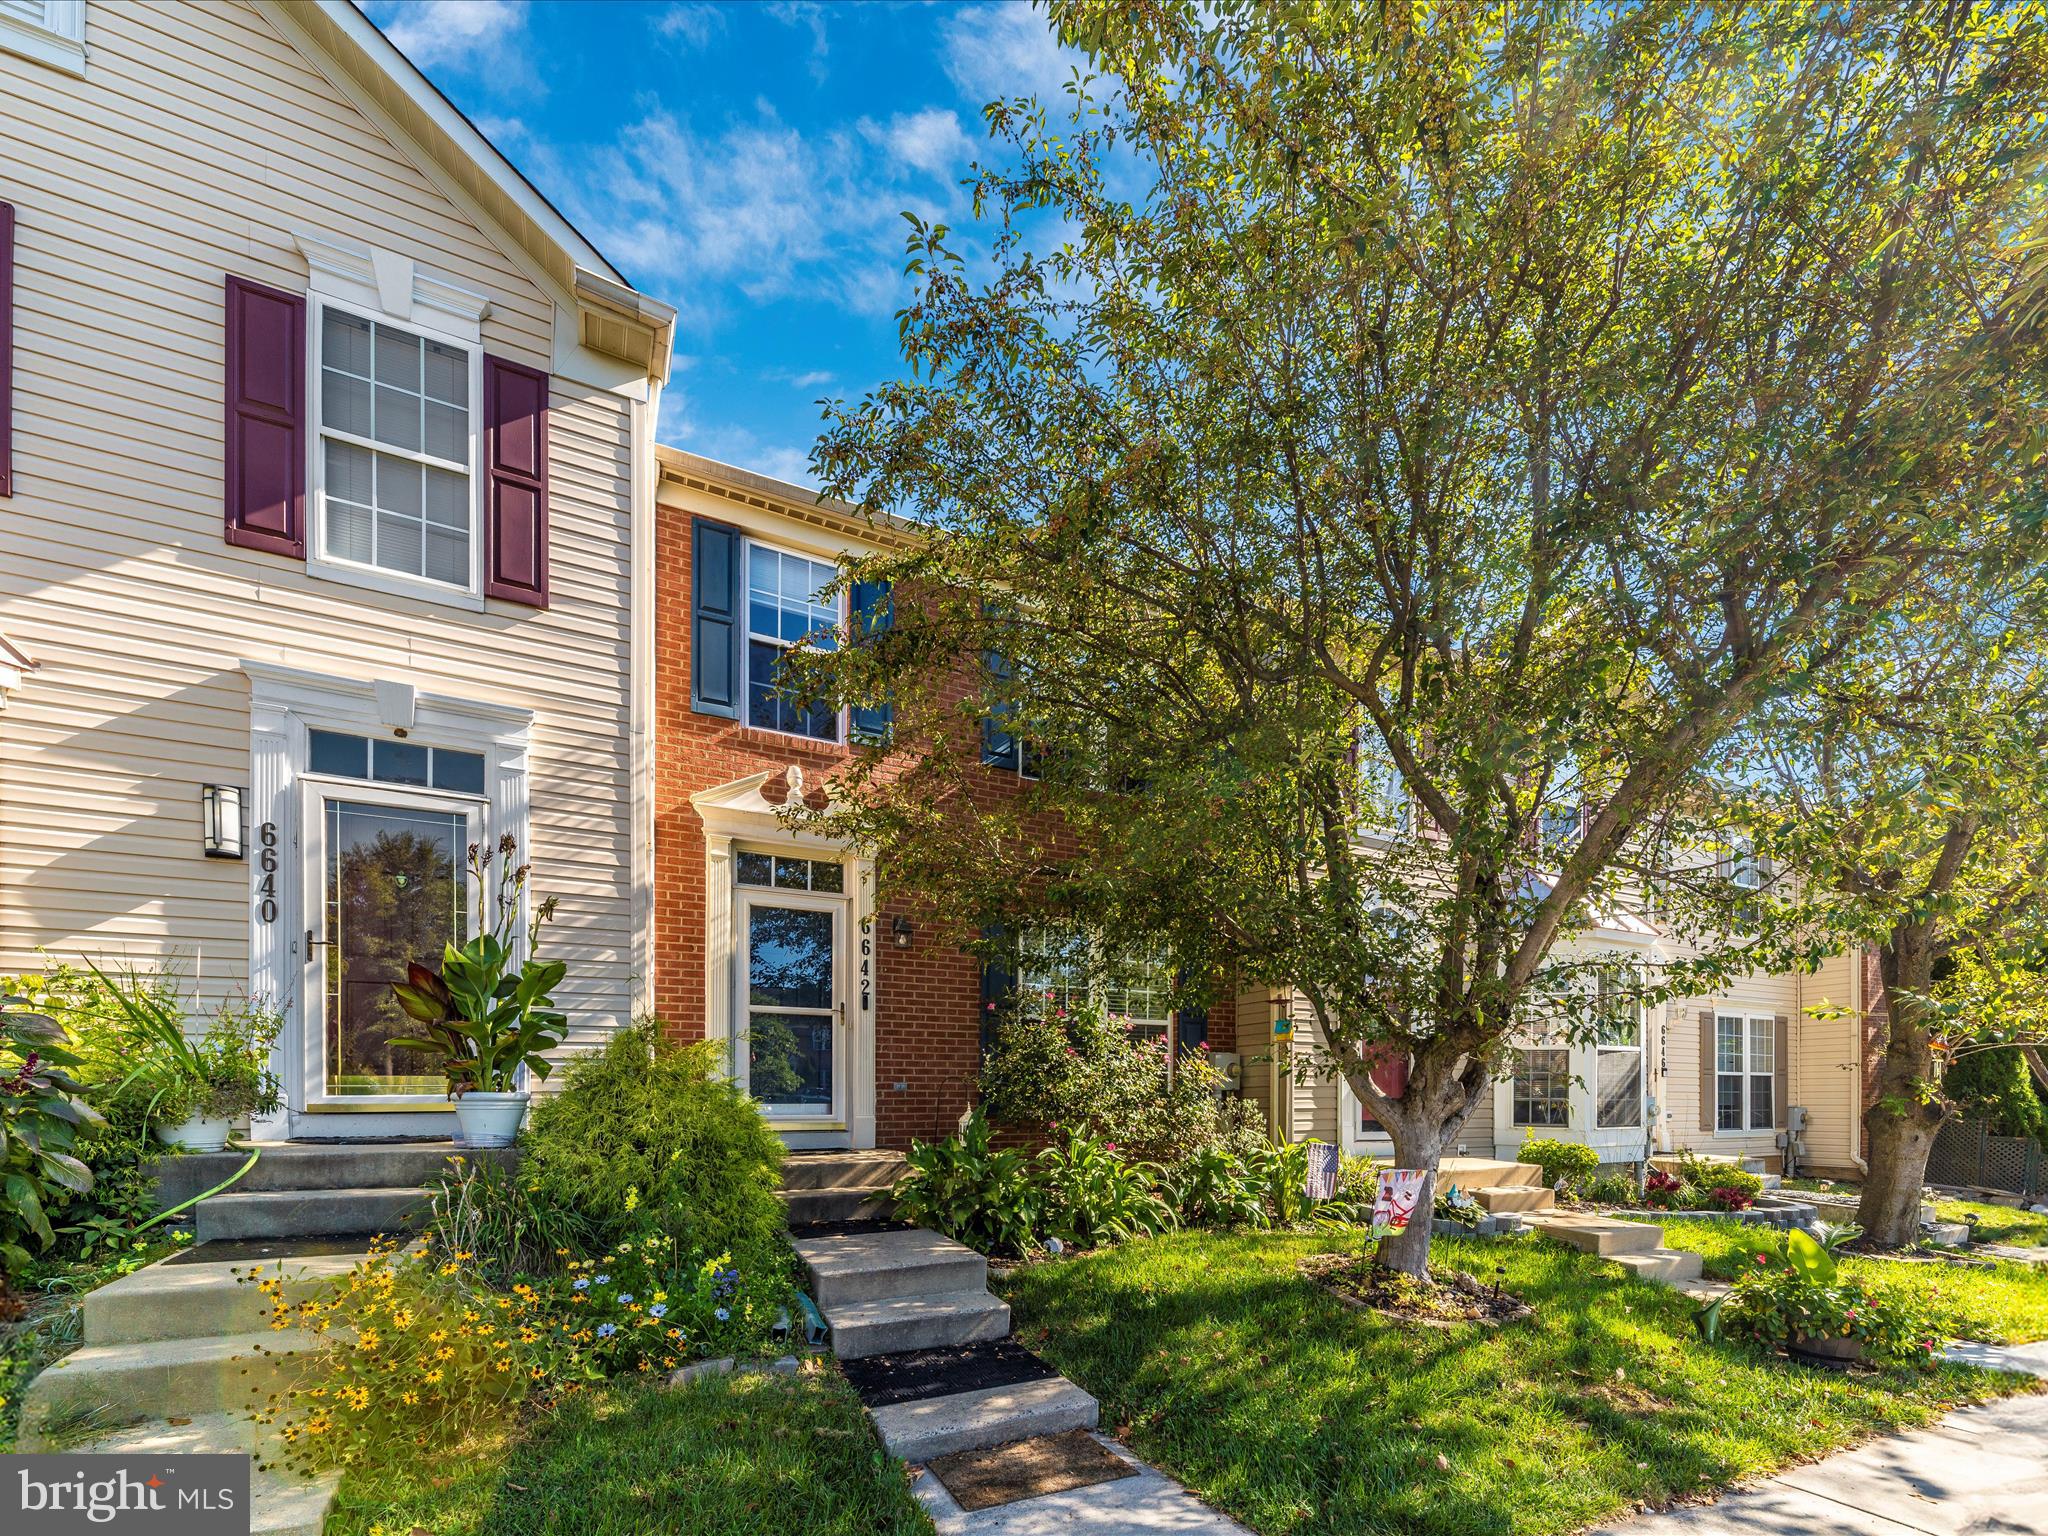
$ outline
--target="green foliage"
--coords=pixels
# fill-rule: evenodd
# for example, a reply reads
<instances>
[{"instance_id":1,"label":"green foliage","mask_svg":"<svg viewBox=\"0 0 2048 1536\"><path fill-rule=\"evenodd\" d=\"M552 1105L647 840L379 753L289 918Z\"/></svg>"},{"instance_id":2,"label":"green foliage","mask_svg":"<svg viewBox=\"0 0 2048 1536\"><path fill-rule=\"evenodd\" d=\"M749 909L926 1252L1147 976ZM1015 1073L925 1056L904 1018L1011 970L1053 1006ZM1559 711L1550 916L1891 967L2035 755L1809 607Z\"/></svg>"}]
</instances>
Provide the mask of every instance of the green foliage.
<instances>
[{"instance_id":1,"label":"green foliage","mask_svg":"<svg viewBox=\"0 0 2048 1536\"><path fill-rule=\"evenodd\" d=\"M48 1016L31 1010L19 995L0 994L0 1289L31 1262L30 1242L45 1250L56 1241L48 1211L64 1199L91 1191L93 1172L74 1152L80 1134L101 1123L101 1116L83 1099L82 1085L65 1070L79 1063L61 1026Z\"/></svg>"},{"instance_id":2,"label":"green foliage","mask_svg":"<svg viewBox=\"0 0 2048 1536\"><path fill-rule=\"evenodd\" d=\"M519 963L518 928L531 866L510 864L517 843L509 833L501 838L494 852L502 860L494 888L488 878L494 850L471 845L467 858L477 903L475 932L462 946L446 943L439 971L417 960L408 963L405 982L392 982L391 991L406 1015L425 1029L422 1035L392 1037L390 1045L427 1052L440 1062L452 1093L514 1091L520 1069L544 1080L553 1068L543 1053L559 1045L567 1026L567 1016L553 1006L552 993L567 971L565 962L537 959L541 929L556 911L553 897L536 905L526 932L525 961Z\"/></svg>"},{"instance_id":3,"label":"green foliage","mask_svg":"<svg viewBox=\"0 0 2048 1536\"><path fill-rule=\"evenodd\" d=\"M1241 1158L1220 1145L1202 1148L1164 1170L1161 1183L1181 1226L1218 1228L1261 1227L1268 1223L1263 1180L1256 1178Z\"/></svg>"},{"instance_id":4,"label":"green foliage","mask_svg":"<svg viewBox=\"0 0 2048 1536\"><path fill-rule=\"evenodd\" d=\"M428 1211L422 1232L441 1252L465 1254L482 1283L505 1288L523 1277L546 1276L561 1272L570 1256L592 1248L591 1223L576 1210L557 1201L530 1170L503 1166L495 1161L454 1154L426 1188Z\"/></svg>"},{"instance_id":5,"label":"green foliage","mask_svg":"<svg viewBox=\"0 0 2048 1536\"><path fill-rule=\"evenodd\" d=\"M604 1247L652 1233L668 1237L685 1257L697 1261L728 1252L749 1271L787 1261L786 1225L778 1193L784 1148L751 1101L719 1073L712 1045L678 1045L667 1037L659 1020L647 1019L620 1031L601 1048L571 1061L562 1090L536 1103L524 1141L525 1171L537 1197L586 1224L592 1242Z\"/></svg>"},{"instance_id":6,"label":"green foliage","mask_svg":"<svg viewBox=\"0 0 2048 1536\"><path fill-rule=\"evenodd\" d=\"M1185 1056L1169 1073L1164 1042L1133 1033L1123 1017L1109 1013L1098 1000L1015 1008L998 1025L979 1074L980 1104L994 1123L1053 1137L1075 1130L1130 1150L1137 1156L1171 1162L1209 1145L1244 1142L1243 1129L1257 1114L1256 1107L1223 1092L1224 1079L1200 1051Z\"/></svg>"},{"instance_id":7,"label":"green foliage","mask_svg":"<svg viewBox=\"0 0 2048 1536\"><path fill-rule=\"evenodd\" d=\"M1943 1093L1966 1117L1987 1119L1994 1135L2031 1137L2048 1145L2048 1109L2020 1052L2014 1049L1995 1049L1965 1053L1949 1067L1942 1080Z\"/></svg>"},{"instance_id":8,"label":"green foliage","mask_svg":"<svg viewBox=\"0 0 2048 1536\"><path fill-rule=\"evenodd\" d=\"M1582 1197L1591 1203L1633 1206L1638 1203L1639 1192L1633 1179L1620 1175L1599 1175L1590 1180L1584 1187Z\"/></svg>"},{"instance_id":9,"label":"green foliage","mask_svg":"<svg viewBox=\"0 0 2048 1536\"><path fill-rule=\"evenodd\" d=\"M90 988L60 970L50 983L50 994L64 999L73 1017L90 1024L93 1063L105 1072L119 1066L123 1075L95 1092L118 1113L132 1113L144 1126L168 1126L194 1116L226 1120L273 1111L281 1101L281 1086L269 1066L272 1049L284 1024L280 1011L255 999L227 1000L217 1005L202 1029L195 1030L181 979L168 968L153 971L134 965L119 966L112 974L89 958Z\"/></svg>"},{"instance_id":10,"label":"green foliage","mask_svg":"<svg viewBox=\"0 0 2048 1536\"><path fill-rule=\"evenodd\" d=\"M1831 1229L1819 1240L1796 1228L1781 1239L1752 1247L1751 1266L1738 1275L1730 1292L1702 1309L1698 1323L1709 1341L1725 1336L1773 1347L1799 1341L1853 1338L1860 1341L1865 1358L1882 1365L1930 1367L1952 1324L1945 1313L1918 1292L1892 1289L1872 1289L1843 1278L1833 1250L1861 1234L1854 1226Z\"/></svg>"},{"instance_id":11,"label":"green foliage","mask_svg":"<svg viewBox=\"0 0 2048 1536\"><path fill-rule=\"evenodd\" d=\"M1161 1170L1149 1163L1127 1161L1113 1144L1097 1142L1077 1131L1068 1131L1065 1140L1039 1152L1033 1172L1042 1193L1042 1220L1048 1232L1077 1247L1091 1247L1153 1235L1174 1226L1174 1210L1154 1188Z\"/></svg>"},{"instance_id":12,"label":"green foliage","mask_svg":"<svg viewBox=\"0 0 2048 1536\"><path fill-rule=\"evenodd\" d=\"M1517 1155L1517 1161L1541 1166L1544 1184L1554 1186L1562 1181L1571 1189L1581 1188L1595 1176L1599 1165L1598 1154L1589 1146L1555 1139L1530 1136L1523 1143Z\"/></svg>"},{"instance_id":13,"label":"green foliage","mask_svg":"<svg viewBox=\"0 0 2048 1536\"><path fill-rule=\"evenodd\" d=\"M1014 1149L995 1149L986 1116L977 1106L959 1136L935 1143L915 1142L906 1157L907 1169L891 1193L900 1218L931 1228L986 1254L1023 1254L1036 1245L1045 1203L1027 1155Z\"/></svg>"}]
</instances>

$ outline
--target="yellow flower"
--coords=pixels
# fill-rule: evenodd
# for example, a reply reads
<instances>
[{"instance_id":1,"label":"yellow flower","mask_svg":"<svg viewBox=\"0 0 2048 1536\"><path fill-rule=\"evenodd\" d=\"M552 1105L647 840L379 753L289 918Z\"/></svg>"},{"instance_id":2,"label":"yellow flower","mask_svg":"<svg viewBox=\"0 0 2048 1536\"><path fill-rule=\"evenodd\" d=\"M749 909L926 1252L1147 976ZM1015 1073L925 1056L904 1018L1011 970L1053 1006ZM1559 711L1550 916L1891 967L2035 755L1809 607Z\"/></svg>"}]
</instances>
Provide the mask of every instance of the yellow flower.
<instances>
[{"instance_id":1,"label":"yellow flower","mask_svg":"<svg viewBox=\"0 0 2048 1536\"><path fill-rule=\"evenodd\" d=\"M442 1379L443 1373L440 1368L434 1368L424 1373L422 1380L431 1385L437 1383Z\"/></svg>"}]
</instances>

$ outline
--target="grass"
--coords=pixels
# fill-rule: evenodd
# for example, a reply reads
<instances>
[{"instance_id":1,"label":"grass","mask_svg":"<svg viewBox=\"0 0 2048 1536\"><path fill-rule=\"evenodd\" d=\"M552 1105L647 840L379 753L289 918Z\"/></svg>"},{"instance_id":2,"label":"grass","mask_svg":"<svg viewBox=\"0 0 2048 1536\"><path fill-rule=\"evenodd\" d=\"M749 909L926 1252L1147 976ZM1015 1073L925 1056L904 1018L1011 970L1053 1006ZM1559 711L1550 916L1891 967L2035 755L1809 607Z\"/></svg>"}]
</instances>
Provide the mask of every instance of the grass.
<instances>
[{"instance_id":1,"label":"grass","mask_svg":"<svg viewBox=\"0 0 2048 1536\"><path fill-rule=\"evenodd\" d=\"M549 1415L481 1436L434 1466L392 1474L345 1476L326 1536L401 1536L420 1526L438 1536L651 1536L678 1531L697 1536L738 1536L772 1530L780 1536L930 1536L931 1524L908 1490L900 1466L883 1454L859 1403L835 1369L789 1378L744 1372L679 1389L622 1383L573 1395Z\"/></svg>"},{"instance_id":2,"label":"grass","mask_svg":"<svg viewBox=\"0 0 2048 1536\"><path fill-rule=\"evenodd\" d=\"M1938 1217L1943 1221L1960 1222L1973 1215L1978 1218L1976 1241L2048 1248L2048 1215L2001 1204L1938 1196L1934 1202ZM1783 1186L1786 1190L1825 1193L1854 1197L1860 1194L1860 1186L1844 1182L1801 1178L1785 1180Z\"/></svg>"},{"instance_id":3,"label":"grass","mask_svg":"<svg viewBox=\"0 0 2048 1536\"><path fill-rule=\"evenodd\" d=\"M2048 1268L1991 1260L1985 1269L1938 1262L1918 1263L1843 1255L1844 1274L1874 1291L1892 1289L1911 1291L1934 1304L1949 1320L1949 1330L1958 1338L1997 1343L2021 1343L2048 1337ZM1708 1277L1729 1280L1752 1263L1753 1243L1748 1230L1733 1223L1690 1221L1679 1218L1663 1221L1665 1246L1702 1253Z\"/></svg>"},{"instance_id":4,"label":"grass","mask_svg":"<svg viewBox=\"0 0 2048 1536\"><path fill-rule=\"evenodd\" d=\"M1539 1308L1534 1321L1500 1327L1423 1327L1345 1308L1295 1271L1299 1257L1345 1243L1347 1238L1179 1234L1015 1271L1004 1281L1020 1337L1101 1399L1105 1426L1263 1536L1552 1536L1635 1508L1686 1498L1886 1430L1920 1424L1957 1405L2026 1388L2020 1379L1948 1365L1922 1375L1834 1375L1801 1369L1734 1346L1708 1347L1696 1336L1689 1299L1547 1241L1438 1239L1437 1260L1490 1279L1501 1262L1507 1285Z\"/></svg>"}]
</instances>

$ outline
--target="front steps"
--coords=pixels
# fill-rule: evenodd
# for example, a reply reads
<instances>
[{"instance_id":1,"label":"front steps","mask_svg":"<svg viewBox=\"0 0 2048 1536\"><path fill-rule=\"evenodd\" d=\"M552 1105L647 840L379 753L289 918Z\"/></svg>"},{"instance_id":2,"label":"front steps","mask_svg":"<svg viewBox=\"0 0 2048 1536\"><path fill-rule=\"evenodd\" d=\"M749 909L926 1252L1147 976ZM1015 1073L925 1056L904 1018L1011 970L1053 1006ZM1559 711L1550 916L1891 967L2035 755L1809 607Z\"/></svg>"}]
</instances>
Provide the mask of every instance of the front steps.
<instances>
[{"instance_id":1,"label":"front steps","mask_svg":"<svg viewBox=\"0 0 2048 1536\"><path fill-rule=\"evenodd\" d=\"M517 1158L514 1149L469 1149L444 1141L382 1143L259 1143L243 1150L163 1158L156 1171L159 1203L164 1209L205 1192L237 1173L252 1150L260 1154L255 1165L228 1189L203 1200L193 1209L195 1235L201 1241L341 1236L358 1237L405 1233L418 1226L426 1208L422 1188L460 1158L508 1165Z\"/></svg>"},{"instance_id":2,"label":"front steps","mask_svg":"<svg viewBox=\"0 0 2048 1536\"><path fill-rule=\"evenodd\" d=\"M1555 1193L1543 1183L1540 1165L1473 1158L1445 1158L1439 1163L1437 1188L1443 1191L1455 1186L1490 1214L1523 1215L1555 1209Z\"/></svg>"},{"instance_id":3,"label":"front steps","mask_svg":"<svg viewBox=\"0 0 2048 1536\"><path fill-rule=\"evenodd\" d=\"M955 1241L919 1228L891 1230L833 1233L798 1239L796 1249L808 1272L813 1295L831 1331L832 1350L842 1360L865 1360L929 1349L990 1343L1009 1336L1009 1306L986 1290L986 1259ZM886 1449L908 1462L1096 1425L1100 1413L1094 1397L1062 1377L1052 1376L964 1391L937 1391L869 1409Z\"/></svg>"},{"instance_id":4,"label":"front steps","mask_svg":"<svg viewBox=\"0 0 2048 1536\"><path fill-rule=\"evenodd\" d=\"M1726 1285L1703 1279L1703 1257L1697 1253L1662 1247L1663 1227L1654 1224L1558 1210L1527 1217L1525 1223L1534 1230L1590 1254L1609 1259L1640 1278L1681 1290L1696 1299L1709 1299L1726 1291Z\"/></svg>"},{"instance_id":5,"label":"front steps","mask_svg":"<svg viewBox=\"0 0 2048 1536\"><path fill-rule=\"evenodd\" d=\"M789 1154L784 1164L781 1195L791 1227L836 1222L886 1219L891 1213L890 1190L906 1168L903 1153L882 1148L856 1151L801 1152Z\"/></svg>"},{"instance_id":6,"label":"front steps","mask_svg":"<svg viewBox=\"0 0 2048 1536\"><path fill-rule=\"evenodd\" d=\"M286 1303L303 1298L325 1280L344 1273L364 1256L359 1252L284 1259L268 1265L203 1260L201 1248L149 1266L86 1295L82 1304L84 1346L34 1377L24 1394L20 1442L23 1451L51 1448L97 1453L176 1454L255 1451L257 1431L245 1414L287 1383L324 1337L297 1328L269 1328L271 1302L255 1285L238 1278L258 1268L283 1278ZM319 1536L339 1475L308 1479L252 1467L252 1532L267 1536Z\"/></svg>"}]
</instances>

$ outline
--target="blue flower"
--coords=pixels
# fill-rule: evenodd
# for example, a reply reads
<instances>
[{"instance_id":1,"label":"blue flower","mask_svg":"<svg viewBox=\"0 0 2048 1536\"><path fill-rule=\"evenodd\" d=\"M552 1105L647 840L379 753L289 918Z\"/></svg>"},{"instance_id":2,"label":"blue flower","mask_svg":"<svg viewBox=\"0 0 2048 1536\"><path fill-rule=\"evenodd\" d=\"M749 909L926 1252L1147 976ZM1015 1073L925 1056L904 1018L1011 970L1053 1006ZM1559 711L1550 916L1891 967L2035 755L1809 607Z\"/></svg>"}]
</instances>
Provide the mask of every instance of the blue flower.
<instances>
[{"instance_id":1,"label":"blue flower","mask_svg":"<svg viewBox=\"0 0 2048 1536\"><path fill-rule=\"evenodd\" d=\"M608 1274L600 1274L595 1277L595 1283L599 1285L605 1285L610 1283L610 1278Z\"/></svg>"},{"instance_id":2,"label":"blue flower","mask_svg":"<svg viewBox=\"0 0 2048 1536\"><path fill-rule=\"evenodd\" d=\"M666 1303L655 1303L648 1308L651 1316L658 1319L664 1317L668 1310Z\"/></svg>"},{"instance_id":3,"label":"blue flower","mask_svg":"<svg viewBox=\"0 0 2048 1536\"><path fill-rule=\"evenodd\" d=\"M729 1320L730 1314L729 1309L721 1307L716 1309L714 1315L717 1320L721 1322Z\"/></svg>"},{"instance_id":4,"label":"blue flower","mask_svg":"<svg viewBox=\"0 0 2048 1536\"><path fill-rule=\"evenodd\" d=\"M587 1289L590 1283L587 1278L578 1278L573 1283L573 1288L578 1291L582 1291Z\"/></svg>"},{"instance_id":5,"label":"blue flower","mask_svg":"<svg viewBox=\"0 0 2048 1536\"><path fill-rule=\"evenodd\" d=\"M630 1293L622 1293L619 1297L619 1301L623 1304L631 1304L634 1300L634 1296Z\"/></svg>"},{"instance_id":6,"label":"blue flower","mask_svg":"<svg viewBox=\"0 0 2048 1536\"><path fill-rule=\"evenodd\" d=\"M617 1332L617 1325L608 1322L600 1325L596 1331L599 1338L608 1338Z\"/></svg>"}]
</instances>

